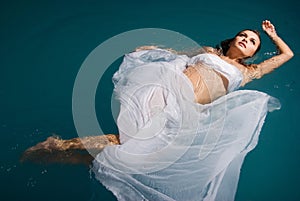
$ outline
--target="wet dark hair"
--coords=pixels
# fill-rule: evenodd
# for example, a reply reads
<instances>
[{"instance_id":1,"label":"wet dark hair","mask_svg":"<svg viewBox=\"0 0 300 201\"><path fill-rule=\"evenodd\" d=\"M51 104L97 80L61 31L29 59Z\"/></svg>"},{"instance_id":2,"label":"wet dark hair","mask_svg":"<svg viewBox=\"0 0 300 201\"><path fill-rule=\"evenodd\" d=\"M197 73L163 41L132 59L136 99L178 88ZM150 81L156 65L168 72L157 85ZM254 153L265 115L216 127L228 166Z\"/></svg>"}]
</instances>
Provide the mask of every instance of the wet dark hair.
<instances>
[{"instance_id":1,"label":"wet dark hair","mask_svg":"<svg viewBox=\"0 0 300 201\"><path fill-rule=\"evenodd\" d=\"M235 38L236 37L242 33L242 32L247 31L251 31L255 33L259 38L261 42L260 32L256 30L249 29L245 29L241 31L236 34L235 37L221 41L221 42L216 48L221 54L226 55L228 50L230 46L230 44ZM256 50L252 57L261 49L261 43L260 41L259 45Z\"/></svg>"}]
</instances>

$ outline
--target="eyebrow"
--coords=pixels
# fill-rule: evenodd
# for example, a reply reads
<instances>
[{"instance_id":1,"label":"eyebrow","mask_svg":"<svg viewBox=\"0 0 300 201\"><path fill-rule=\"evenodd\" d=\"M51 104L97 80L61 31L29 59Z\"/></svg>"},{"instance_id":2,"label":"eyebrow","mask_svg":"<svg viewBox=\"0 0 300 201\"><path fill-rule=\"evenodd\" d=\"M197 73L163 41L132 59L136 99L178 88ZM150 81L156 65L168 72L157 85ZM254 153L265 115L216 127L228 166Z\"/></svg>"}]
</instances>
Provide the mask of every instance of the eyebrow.
<instances>
[{"instance_id":1,"label":"eyebrow","mask_svg":"<svg viewBox=\"0 0 300 201\"><path fill-rule=\"evenodd\" d=\"M256 39L252 37L252 38L249 39L252 40L255 42L258 41Z\"/></svg>"},{"instance_id":2,"label":"eyebrow","mask_svg":"<svg viewBox=\"0 0 300 201\"><path fill-rule=\"evenodd\" d=\"M246 32L242 32L241 34L245 34L246 37L248 37L248 34ZM253 37L251 38L249 38L255 41L258 41Z\"/></svg>"}]
</instances>

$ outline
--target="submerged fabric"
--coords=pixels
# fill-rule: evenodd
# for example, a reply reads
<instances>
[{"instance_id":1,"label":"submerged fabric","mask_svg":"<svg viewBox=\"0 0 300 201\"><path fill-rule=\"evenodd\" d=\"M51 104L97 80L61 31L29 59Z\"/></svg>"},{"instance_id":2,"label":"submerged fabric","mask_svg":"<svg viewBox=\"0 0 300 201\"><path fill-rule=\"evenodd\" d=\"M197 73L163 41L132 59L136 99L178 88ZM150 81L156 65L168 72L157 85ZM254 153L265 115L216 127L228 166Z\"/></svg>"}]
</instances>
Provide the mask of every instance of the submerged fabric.
<instances>
[{"instance_id":1,"label":"submerged fabric","mask_svg":"<svg viewBox=\"0 0 300 201\"><path fill-rule=\"evenodd\" d=\"M191 64L195 64L199 62L208 66L225 76L229 82L228 88L228 92L231 92L238 89L242 83L243 77L242 73L234 66L228 63L222 59L218 56L213 54L206 53L204 54L200 54L190 59L188 63Z\"/></svg>"},{"instance_id":2,"label":"submerged fabric","mask_svg":"<svg viewBox=\"0 0 300 201\"><path fill-rule=\"evenodd\" d=\"M207 201L216 200L234 200L239 177L240 169L246 154L256 146L261 128L268 110L271 111L280 107L279 102L275 99L262 92L245 90L234 91L208 104L203 105L195 103L193 89L189 80L182 72L186 64L190 61L188 57L176 55L168 51L157 49L153 50L136 52L126 55L118 72L114 75L115 91L121 103L121 108L118 120L120 135L121 145L106 147L102 152L98 154L93 163L93 170L97 179L110 190L114 193L118 200L157 200L161 201L168 200L203 200Z\"/></svg>"},{"instance_id":3,"label":"submerged fabric","mask_svg":"<svg viewBox=\"0 0 300 201\"><path fill-rule=\"evenodd\" d=\"M199 64L191 66L188 66L186 70L183 71L186 76L188 77L191 82L193 86L195 97L195 101L202 104L206 104L211 102L224 95L228 92L227 91L224 85L223 80L218 72L211 68L199 63Z\"/></svg>"}]
</instances>

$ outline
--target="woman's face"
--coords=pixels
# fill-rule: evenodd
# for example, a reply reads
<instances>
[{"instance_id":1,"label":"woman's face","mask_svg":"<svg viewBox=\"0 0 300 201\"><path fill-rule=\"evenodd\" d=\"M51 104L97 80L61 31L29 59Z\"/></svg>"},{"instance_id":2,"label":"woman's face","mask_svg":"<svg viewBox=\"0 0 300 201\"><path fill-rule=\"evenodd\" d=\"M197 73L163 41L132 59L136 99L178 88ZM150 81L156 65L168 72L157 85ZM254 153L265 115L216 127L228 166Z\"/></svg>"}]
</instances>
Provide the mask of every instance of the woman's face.
<instances>
[{"instance_id":1,"label":"woman's face","mask_svg":"<svg viewBox=\"0 0 300 201\"><path fill-rule=\"evenodd\" d=\"M260 44L260 39L258 35L254 32L249 30L246 30L239 33L230 44L230 46L229 51L234 52L236 56L237 55L242 58L252 57L255 53Z\"/></svg>"}]
</instances>

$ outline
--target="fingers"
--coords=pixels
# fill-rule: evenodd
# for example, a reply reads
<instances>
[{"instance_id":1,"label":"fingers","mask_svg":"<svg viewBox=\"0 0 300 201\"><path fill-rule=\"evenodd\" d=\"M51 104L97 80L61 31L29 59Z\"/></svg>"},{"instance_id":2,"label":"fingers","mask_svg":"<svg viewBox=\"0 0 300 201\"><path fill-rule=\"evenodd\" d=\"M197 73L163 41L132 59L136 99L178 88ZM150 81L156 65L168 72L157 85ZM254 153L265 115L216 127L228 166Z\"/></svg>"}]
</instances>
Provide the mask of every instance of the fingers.
<instances>
[{"instance_id":1,"label":"fingers","mask_svg":"<svg viewBox=\"0 0 300 201\"><path fill-rule=\"evenodd\" d=\"M272 38L276 37L277 35L275 28L275 26L268 20L264 20L262 23L262 28L267 35Z\"/></svg>"},{"instance_id":2,"label":"fingers","mask_svg":"<svg viewBox=\"0 0 300 201\"><path fill-rule=\"evenodd\" d=\"M262 22L262 26L263 30L267 31L266 30L268 29L272 31L275 31L275 27L269 20L265 20Z\"/></svg>"}]
</instances>

